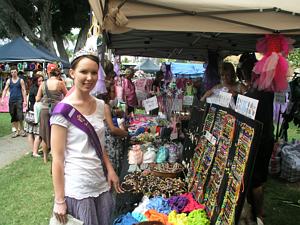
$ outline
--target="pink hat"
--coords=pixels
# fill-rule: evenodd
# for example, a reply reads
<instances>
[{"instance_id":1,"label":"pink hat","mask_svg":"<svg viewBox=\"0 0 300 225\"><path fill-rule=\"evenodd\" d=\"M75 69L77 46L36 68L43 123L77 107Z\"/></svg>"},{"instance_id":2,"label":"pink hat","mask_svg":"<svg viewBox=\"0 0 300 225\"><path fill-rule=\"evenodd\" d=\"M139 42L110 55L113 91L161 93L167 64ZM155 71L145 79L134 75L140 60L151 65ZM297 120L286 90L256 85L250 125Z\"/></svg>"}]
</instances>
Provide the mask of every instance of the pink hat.
<instances>
[{"instance_id":1,"label":"pink hat","mask_svg":"<svg viewBox=\"0 0 300 225\"><path fill-rule=\"evenodd\" d=\"M49 63L47 66L47 73L49 73L54 69L59 67L55 64L53 64Z\"/></svg>"}]
</instances>

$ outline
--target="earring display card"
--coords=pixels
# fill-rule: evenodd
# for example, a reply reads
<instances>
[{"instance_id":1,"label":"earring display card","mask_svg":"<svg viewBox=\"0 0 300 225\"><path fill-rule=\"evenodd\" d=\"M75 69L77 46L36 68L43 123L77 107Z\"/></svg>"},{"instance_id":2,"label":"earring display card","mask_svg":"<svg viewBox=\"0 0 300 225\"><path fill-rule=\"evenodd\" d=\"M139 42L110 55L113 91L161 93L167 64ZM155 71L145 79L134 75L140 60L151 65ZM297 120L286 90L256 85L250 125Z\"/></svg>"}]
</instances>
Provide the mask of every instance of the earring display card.
<instances>
[{"instance_id":1,"label":"earring display card","mask_svg":"<svg viewBox=\"0 0 300 225\"><path fill-rule=\"evenodd\" d=\"M216 113L216 108L214 107L210 107L206 117L203 129L203 131L207 131L210 132L214 123L214 121Z\"/></svg>"},{"instance_id":2,"label":"earring display card","mask_svg":"<svg viewBox=\"0 0 300 225\"><path fill-rule=\"evenodd\" d=\"M200 138L191 162L192 167L189 174L190 180L190 186L189 190L193 192L197 200L201 203L206 205L206 210L212 224L230 224L237 223L242 209L246 191L248 186L253 164L255 159L256 147L259 143L262 126L259 122L250 119L237 113L230 109L226 109L220 106L213 105L206 111L208 112L205 119L203 130L204 135ZM209 131L216 141L214 145L207 139Z\"/></svg>"}]
</instances>

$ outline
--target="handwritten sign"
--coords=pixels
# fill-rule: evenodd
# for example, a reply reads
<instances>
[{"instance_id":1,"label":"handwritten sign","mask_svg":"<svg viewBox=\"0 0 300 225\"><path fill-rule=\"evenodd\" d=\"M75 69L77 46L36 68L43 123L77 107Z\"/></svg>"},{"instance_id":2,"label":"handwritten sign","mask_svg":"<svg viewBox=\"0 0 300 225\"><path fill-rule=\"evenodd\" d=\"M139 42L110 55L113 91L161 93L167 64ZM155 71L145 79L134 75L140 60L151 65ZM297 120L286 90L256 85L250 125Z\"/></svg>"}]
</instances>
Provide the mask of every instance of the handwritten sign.
<instances>
[{"instance_id":1,"label":"handwritten sign","mask_svg":"<svg viewBox=\"0 0 300 225\"><path fill-rule=\"evenodd\" d=\"M194 96L184 96L183 101L183 105L189 106L193 105L193 102Z\"/></svg>"},{"instance_id":2,"label":"handwritten sign","mask_svg":"<svg viewBox=\"0 0 300 225\"><path fill-rule=\"evenodd\" d=\"M211 96L206 99L207 103L211 103L222 106L228 108L230 104L232 98L232 94L227 92L220 91L216 93L215 93Z\"/></svg>"},{"instance_id":3,"label":"handwritten sign","mask_svg":"<svg viewBox=\"0 0 300 225\"><path fill-rule=\"evenodd\" d=\"M254 119L256 114L258 103L259 101L255 99L247 97L243 95L238 95L236 105L235 111L249 118Z\"/></svg>"},{"instance_id":4,"label":"handwritten sign","mask_svg":"<svg viewBox=\"0 0 300 225\"><path fill-rule=\"evenodd\" d=\"M143 105L145 109L146 112L149 112L154 109L158 108L158 106L157 97L155 96L150 98L149 98L143 101Z\"/></svg>"}]
</instances>

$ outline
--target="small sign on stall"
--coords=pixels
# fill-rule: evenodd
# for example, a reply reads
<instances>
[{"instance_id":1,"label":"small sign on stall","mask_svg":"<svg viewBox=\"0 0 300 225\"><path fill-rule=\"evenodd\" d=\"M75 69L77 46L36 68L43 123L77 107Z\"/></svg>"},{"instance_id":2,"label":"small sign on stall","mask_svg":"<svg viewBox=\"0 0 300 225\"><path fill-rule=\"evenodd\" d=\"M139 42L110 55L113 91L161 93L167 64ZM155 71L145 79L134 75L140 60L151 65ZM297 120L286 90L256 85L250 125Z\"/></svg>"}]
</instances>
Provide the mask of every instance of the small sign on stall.
<instances>
[{"instance_id":1,"label":"small sign on stall","mask_svg":"<svg viewBox=\"0 0 300 225\"><path fill-rule=\"evenodd\" d=\"M188 106L194 105L193 104L194 96L184 96L183 101L183 105Z\"/></svg>"},{"instance_id":2,"label":"small sign on stall","mask_svg":"<svg viewBox=\"0 0 300 225\"><path fill-rule=\"evenodd\" d=\"M286 93L284 92L277 92L276 94L275 92L274 101L275 102L281 104L285 104L286 102Z\"/></svg>"},{"instance_id":3,"label":"small sign on stall","mask_svg":"<svg viewBox=\"0 0 300 225\"><path fill-rule=\"evenodd\" d=\"M149 112L154 109L158 108L158 106L157 97L155 96L152 97L147 99L143 101L143 105L145 109L146 112Z\"/></svg>"},{"instance_id":4,"label":"small sign on stall","mask_svg":"<svg viewBox=\"0 0 300 225\"><path fill-rule=\"evenodd\" d=\"M223 107L224 107L228 108L230 104L230 102L232 98L232 94L227 92L220 91L217 93L215 93L211 96L206 98L207 103L211 103L222 106Z\"/></svg>"},{"instance_id":5,"label":"small sign on stall","mask_svg":"<svg viewBox=\"0 0 300 225\"><path fill-rule=\"evenodd\" d=\"M258 103L259 101L255 99L244 96L239 94L237 98L235 111L249 118L254 119L256 114Z\"/></svg>"},{"instance_id":6,"label":"small sign on stall","mask_svg":"<svg viewBox=\"0 0 300 225\"><path fill-rule=\"evenodd\" d=\"M216 145L216 141L218 141L216 139L210 132L206 131L205 136L205 137L212 145Z\"/></svg>"},{"instance_id":7,"label":"small sign on stall","mask_svg":"<svg viewBox=\"0 0 300 225\"><path fill-rule=\"evenodd\" d=\"M181 99L175 98L172 105L172 111L174 112L178 112L182 111L183 100Z\"/></svg>"}]
</instances>

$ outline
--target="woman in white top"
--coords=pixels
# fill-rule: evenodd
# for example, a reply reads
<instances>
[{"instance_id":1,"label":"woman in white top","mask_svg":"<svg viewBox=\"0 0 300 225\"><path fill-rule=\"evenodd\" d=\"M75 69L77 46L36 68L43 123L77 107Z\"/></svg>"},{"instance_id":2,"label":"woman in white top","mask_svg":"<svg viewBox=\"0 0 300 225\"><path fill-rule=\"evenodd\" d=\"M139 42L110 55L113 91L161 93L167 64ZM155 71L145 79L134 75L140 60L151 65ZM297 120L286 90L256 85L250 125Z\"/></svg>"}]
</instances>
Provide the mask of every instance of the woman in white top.
<instances>
[{"instance_id":1,"label":"woman in white top","mask_svg":"<svg viewBox=\"0 0 300 225\"><path fill-rule=\"evenodd\" d=\"M211 89L209 90L202 96L201 101L205 101L207 97L209 97L215 93L217 93L220 91L228 92L232 94L234 98L235 97L239 94L244 94L247 90L246 86L243 84L237 81L237 78L234 67L231 62L225 62L222 64L221 79L221 83L215 86Z\"/></svg>"},{"instance_id":2,"label":"woman in white top","mask_svg":"<svg viewBox=\"0 0 300 225\"><path fill-rule=\"evenodd\" d=\"M74 79L75 88L71 95L65 98L62 102L72 105L76 109L87 119L94 128L100 141L103 152L103 163L107 170L107 179L106 179L101 161L97 155L95 149L89 140L89 136L80 129L75 126L68 120L60 114L52 116L50 121L51 125L51 141L53 161L52 168L53 181L55 197L53 210L56 217L62 224L66 223L66 214L70 214L74 217L84 222L85 225L109 225L113 206L112 196L110 190L112 184L118 194L122 191L119 184L119 180L110 162L104 147L104 102L93 97L89 94L97 82L98 76L99 61L98 57L84 53L73 60L71 64L70 74Z\"/></svg>"}]
</instances>

